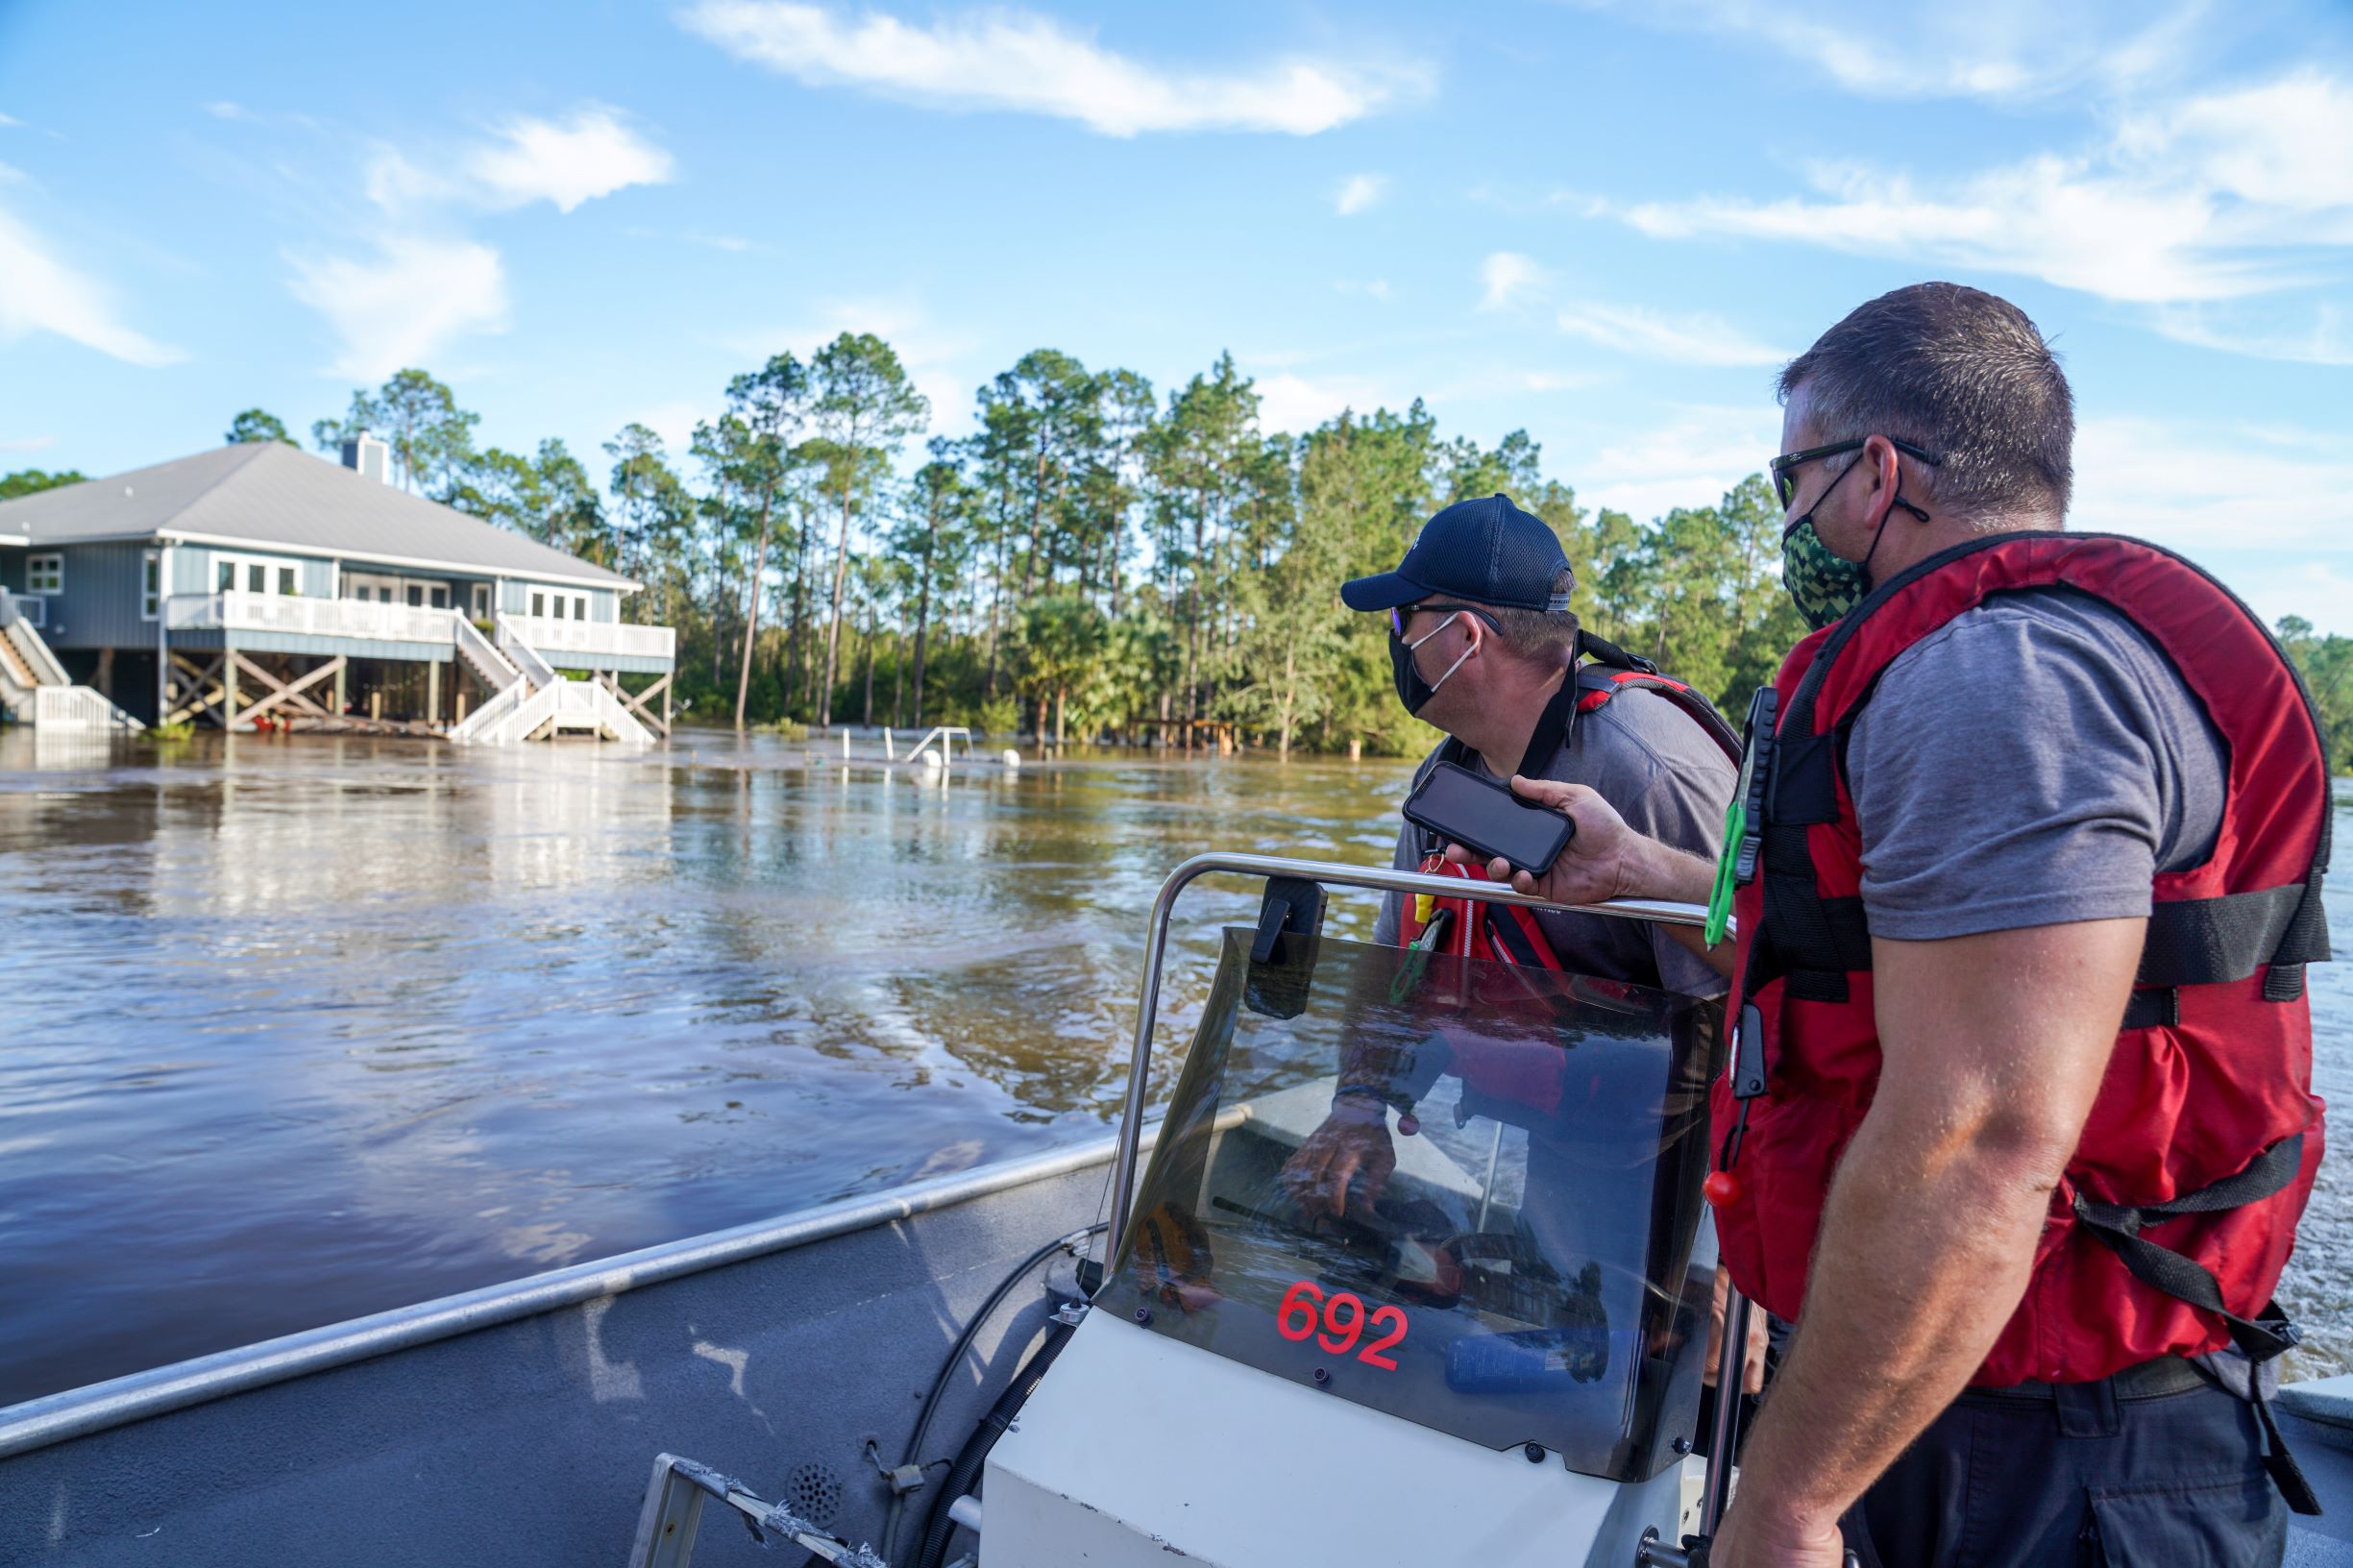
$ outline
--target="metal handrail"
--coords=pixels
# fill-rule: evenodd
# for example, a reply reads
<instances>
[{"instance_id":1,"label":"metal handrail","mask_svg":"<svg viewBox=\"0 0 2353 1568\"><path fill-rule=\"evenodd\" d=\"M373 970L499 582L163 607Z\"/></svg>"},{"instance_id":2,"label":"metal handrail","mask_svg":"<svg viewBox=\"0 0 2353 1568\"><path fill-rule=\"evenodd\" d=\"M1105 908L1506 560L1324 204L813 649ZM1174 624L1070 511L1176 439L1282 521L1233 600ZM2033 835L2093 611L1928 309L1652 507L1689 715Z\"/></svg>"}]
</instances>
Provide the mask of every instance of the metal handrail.
<instances>
[{"instance_id":1,"label":"metal handrail","mask_svg":"<svg viewBox=\"0 0 2353 1568\"><path fill-rule=\"evenodd\" d=\"M1110 1216L1113 1227L1106 1263L1120 1256L1132 1207L1154 1025L1172 908L1183 889L1205 874L1229 873L1262 877L1287 876L1332 885L1697 927L1705 925L1705 906L1666 900L1614 899L1599 904L1564 904L1521 892L1506 884L1345 864L1245 853L1211 852L1193 856L1176 867L1163 883L1152 908L1126 1097L1115 1159Z\"/></svg>"}]
</instances>

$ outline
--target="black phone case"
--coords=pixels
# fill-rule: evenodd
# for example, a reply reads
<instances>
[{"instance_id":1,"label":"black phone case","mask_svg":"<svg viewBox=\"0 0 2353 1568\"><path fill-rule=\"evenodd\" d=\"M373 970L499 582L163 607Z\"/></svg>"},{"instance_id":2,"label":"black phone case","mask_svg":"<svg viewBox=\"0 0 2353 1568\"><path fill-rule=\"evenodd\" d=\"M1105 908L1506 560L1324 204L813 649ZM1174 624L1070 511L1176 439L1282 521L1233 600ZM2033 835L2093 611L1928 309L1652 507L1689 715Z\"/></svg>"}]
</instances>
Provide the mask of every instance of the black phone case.
<instances>
[{"instance_id":1,"label":"black phone case","mask_svg":"<svg viewBox=\"0 0 2353 1568\"><path fill-rule=\"evenodd\" d=\"M1460 844L1490 858L1505 858L1513 868L1538 875L1544 874L1573 839L1576 823L1571 818L1527 802L1507 789L1456 764L1441 762L1417 785L1401 809L1406 820L1451 842ZM1539 863L1523 865L1490 845L1416 810L1421 791L1438 769L1453 769L1477 785L1504 796L1513 809L1548 815L1559 823L1558 837Z\"/></svg>"}]
</instances>

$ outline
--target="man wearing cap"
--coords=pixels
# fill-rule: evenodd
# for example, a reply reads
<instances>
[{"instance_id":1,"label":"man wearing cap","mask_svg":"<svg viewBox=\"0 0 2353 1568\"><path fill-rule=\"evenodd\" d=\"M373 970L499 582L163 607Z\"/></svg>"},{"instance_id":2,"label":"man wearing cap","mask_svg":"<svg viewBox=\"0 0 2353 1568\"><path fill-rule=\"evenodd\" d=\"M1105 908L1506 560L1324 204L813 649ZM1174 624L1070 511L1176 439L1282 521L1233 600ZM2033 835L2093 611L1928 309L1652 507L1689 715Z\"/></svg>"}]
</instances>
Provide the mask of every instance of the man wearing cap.
<instances>
[{"instance_id":1,"label":"man wearing cap","mask_svg":"<svg viewBox=\"0 0 2353 1568\"><path fill-rule=\"evenodd\" d=\"M1450 504L1430 519L1395 571L1348 581L1340 592L1350 609L1387 616L1396 692L1406 709L1448 735L1416 772L1416 783L1443 759L1500 782L1517 774L1586 786L1648 836L1700 857L1713 856L1735 776L1734 741L1705 699L1586 632L1568 607L1575 576L1556 535L1544 522L1500 494ZM1460 903L1455 917L1472 929L1471 956L1559 968L1579 974L1711 997L1726 992L1726 979L1667 927L1607 918ZM1375 1199L1395 1163L1384 1108L1428 1086L1383 1083L1388 1098L1344 1091L1285 1172L1292 1195L1305 1207L1342 1214L1350 1203ZM1393 893L1384 902L1374 940L1394 945L1420 937L1429 916ZM1427 869L1446 847L1409 822L1401 827L1393 861L1398 870ZM1458 926L1445 950L1461 951Z\"/></svg>"},{"instance_id":2,"label":"man wearing cap","mask_svg":"<svg viewBox=\"0 0 2353 1568\"><path fill-rule=\"evenodd\" d=\"M1395 571L1346 582L1341 599L1352 609L1389 617L1391 658L1400 703L1449 736L1416 771L1416 783L1440 760L1454 761L1500 783L1515 774L1587 786L1647 836L1703 857L1714 855L1736 769L1706 701L1581 628L1568 604L1575 576L1556 536L1543 521L1500 494L1451 504L1432 517ZM1563 967L1584 974L1702 995L1722 995L1727 982L1668 927L1544 911L1535 918ZM1401 827L1393 864L1413 870L1439 845L1408 822ZM1385 901L1375 940L1399 942L1407 904L1393 893Z\"/></svg>"}]
</instances>

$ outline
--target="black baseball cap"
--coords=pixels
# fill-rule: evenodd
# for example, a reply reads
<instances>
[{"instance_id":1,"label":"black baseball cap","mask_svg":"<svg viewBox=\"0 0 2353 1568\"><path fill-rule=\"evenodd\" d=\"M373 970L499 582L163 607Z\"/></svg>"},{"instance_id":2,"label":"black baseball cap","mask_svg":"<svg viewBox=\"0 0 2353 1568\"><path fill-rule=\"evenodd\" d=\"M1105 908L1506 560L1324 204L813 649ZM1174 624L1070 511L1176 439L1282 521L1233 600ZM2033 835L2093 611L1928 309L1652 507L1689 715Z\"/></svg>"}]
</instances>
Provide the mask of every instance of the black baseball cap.
<instances>
[{"instance_id":1,"label":"black baseball cap","mask_svg":"<svg viewBox=\"0 0 2353 1568\"><path fill-rule=\"evenodd\" d=\"M1488 604L1549 612L1567 609L1568 595L1553 593L1554 578L1570 564L1555 532L1539 518L1501 494L1452 503L1430 518L1395 571L1349 580L1340 587L1343 602L1354 611L1373 612L1396 608L1437 595L1454 596Z\"/></svg>"}]
</instances>

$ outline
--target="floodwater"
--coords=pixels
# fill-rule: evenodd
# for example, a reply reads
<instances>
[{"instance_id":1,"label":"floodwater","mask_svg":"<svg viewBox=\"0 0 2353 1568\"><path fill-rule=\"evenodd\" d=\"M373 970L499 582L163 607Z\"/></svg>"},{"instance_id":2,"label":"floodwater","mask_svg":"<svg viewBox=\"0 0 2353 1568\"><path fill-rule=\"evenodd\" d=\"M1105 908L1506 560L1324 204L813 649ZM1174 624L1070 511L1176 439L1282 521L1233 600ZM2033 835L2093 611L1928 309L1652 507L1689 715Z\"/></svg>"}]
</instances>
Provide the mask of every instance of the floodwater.
<instances>
[{"instance_id":1,"label":"floodwater","mask_svg":"<svg viewBox=\"0 0 2353 1568\"><path fill-rule=\"evenodd\" d=\"M944 785L803 743L689 735L666 753L570 747L465 748L358 738L204 737L174 746L5 731L0 748L0 1403L865 1191L1102 1136L1117 1114L1148 904L1168 867L1208 846L1385 862L1407 765L1256 760L1187 765L1121 755L1020 771L959 762ZM2353 1367L2353 1182L2331 1157L2285 1295L2314 1333L2300 1374ZM1254 887L1210 882L1184 903L1166 1016L1182 1028L1205 995L1215 925L1255 914ZM2321 1090L2341 1104L2353 1093L2353 965L2313 970ZM1370 897L1335 892L1333 930L1369 935ZM2335 928L2353 935L2353 880L2330 894Z\"/></svg>"}]
</instances>

